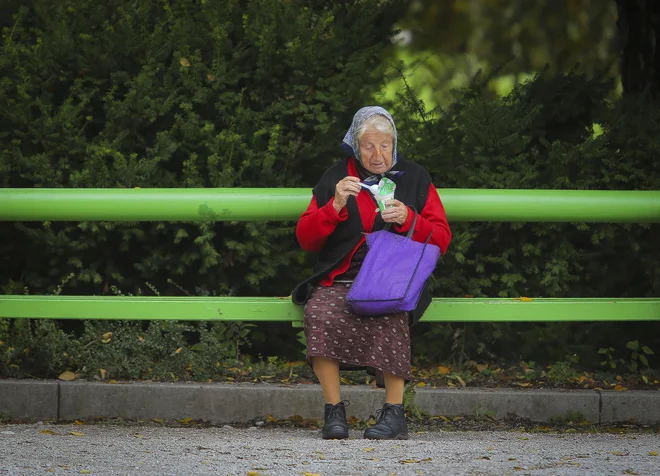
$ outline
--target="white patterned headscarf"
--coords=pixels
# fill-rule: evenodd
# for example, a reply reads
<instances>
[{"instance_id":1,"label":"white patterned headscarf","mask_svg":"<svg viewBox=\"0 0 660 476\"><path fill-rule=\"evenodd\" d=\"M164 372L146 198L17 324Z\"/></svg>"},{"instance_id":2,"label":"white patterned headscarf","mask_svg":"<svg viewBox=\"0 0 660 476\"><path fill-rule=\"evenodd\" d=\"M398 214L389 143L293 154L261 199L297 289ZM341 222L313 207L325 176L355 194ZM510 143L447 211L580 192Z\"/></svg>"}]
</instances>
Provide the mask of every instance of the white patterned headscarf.
<instances>
[{"instance_id":1,"label":"white patterned headscarf","mask_svg":"<svg viewBox=\"0 0 660 476\"><path fill-rule=\"evenodd\" d=\"M342 142L347 145L352 149L355 159L362 165L357 137L357 133L365 122L374 115L379 115L383 116L391 123L393 130L393 140L392 163L390 169L384 174L379 176L374 175L364 180L365 183L376 182L385 175L397 175L400 173L392 169L398 161L397 146L397 130L393 119L387 110L379 106L367 106L358 110L354 116L352 123Z\"/></svg>"}]
</instances>

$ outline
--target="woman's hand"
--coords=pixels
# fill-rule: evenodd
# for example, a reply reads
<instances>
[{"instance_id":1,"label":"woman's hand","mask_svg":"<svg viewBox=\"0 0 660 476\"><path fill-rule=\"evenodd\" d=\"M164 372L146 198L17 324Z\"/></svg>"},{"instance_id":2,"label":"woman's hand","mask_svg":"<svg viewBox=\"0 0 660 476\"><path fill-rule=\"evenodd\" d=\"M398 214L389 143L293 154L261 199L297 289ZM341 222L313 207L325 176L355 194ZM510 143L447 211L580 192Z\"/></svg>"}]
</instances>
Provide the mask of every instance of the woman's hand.
<instances>
[{"instance_id":1,"label":"woman's hand","mask_svg":"<svg viewBox=\"0 0 660 476\"><path fill-rule=\"evenodd\" d=\"M405 223L408 217L408 208L405 204L398 200L394 199L387 202L385 210L381 214L384 221L390 223L395 223L401 226Z\"/></svg>"},{"instance_id":2,"label":"woman's hand","mask_svg":"<svg viewBox=\"0 0 660 476\"><path fill-rule=\"evenodd\" d=\"M359 179L356 177L348 176L338 182L335 188L335 195L333 205L338 214L345 206L350 195L357 196L360 191Z\"/></svg>"}]
</instances>

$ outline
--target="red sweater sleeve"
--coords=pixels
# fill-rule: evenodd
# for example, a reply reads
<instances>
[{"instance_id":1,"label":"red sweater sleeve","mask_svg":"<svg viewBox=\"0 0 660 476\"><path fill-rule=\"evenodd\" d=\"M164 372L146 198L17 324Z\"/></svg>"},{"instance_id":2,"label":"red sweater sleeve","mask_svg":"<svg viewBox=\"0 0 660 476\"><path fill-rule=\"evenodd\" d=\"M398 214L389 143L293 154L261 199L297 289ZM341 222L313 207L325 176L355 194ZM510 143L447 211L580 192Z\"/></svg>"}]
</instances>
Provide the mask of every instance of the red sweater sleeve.
<instances>
[{"instance_id":1,"label":"red sweater sleeve","mask_svg":"<svg viewBox=\"0 0 660 476\"><path fill-rule=\"evenodd\" d=\"M412 239L419 242L425 242L432 230L432 235L429 242L436 245L440 248L441 254L445 254L451 240L452 234L449 226L444 208L437 191L433 184L431 184L425 206L419 213L413 234ZM395 224L395 231L407 233L410 229L414 216L414 211L410 208L406 222L400 226Z\"/></svg>"},{"instance_id":2,"label":"red sweater sleeve","mask_svg":"<svg viewBox=\"0 0 660 476\"><path fill-rule=\"evenodd\" d=\"M321 250L327 239L339 223L345 221L348 217L348 213L345 206L338 214L333 205L334 201L334 197L325 205L319 209L315 196L314 195L307 209L303 214L297 224L296 229L296 236L301 247L307 251L312 252L317 252Z\"/></svg>"}]
</instances>

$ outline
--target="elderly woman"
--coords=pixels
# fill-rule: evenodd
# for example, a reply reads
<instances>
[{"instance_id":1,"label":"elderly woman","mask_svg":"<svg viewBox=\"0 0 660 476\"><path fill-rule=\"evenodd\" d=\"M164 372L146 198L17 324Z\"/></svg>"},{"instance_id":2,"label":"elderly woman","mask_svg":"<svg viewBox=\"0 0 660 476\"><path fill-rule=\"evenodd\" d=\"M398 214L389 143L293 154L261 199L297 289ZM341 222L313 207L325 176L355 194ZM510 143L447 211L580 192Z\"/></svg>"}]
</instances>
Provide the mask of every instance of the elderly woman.
<instances>
[{"instance_id":1,"label":"elderly woman","mask_svg":"<svg viewBox=\"0 0 660 476\"><path fill-rule=\"evenodd\" d=\"M419 213L411 239L424 243L431 234L430 242L445 252L451 239L451 233L441 201L428 173L421 166L403 159L397 155L397 134L394 120L386 110L380 107L364 107L357 112L342 144L349 157L337 162L326 171L314 188L311 202L297 224L296 235L303 249L320 254L313 276L296 286L292 295L294 303L304 305L304 325L307 344L307 356L320 383L325 401L325 419L322 435L326 440L348 438L345 403L341 398L339 368L365 368L383 373L385 390L385 402L376 424L365 431L364 437L372 439L407 439L408 435L403 405L404 384L411 376L409 325L419 319L432 300L427 285L414 311L373 317L358 316L352 311L345 298L366 254L365 234L382 229L389 223L395 233L406 234L412 225L414 216L413 207ZM359 184L377 184L385 176L396 183L395 197L381 214L371 192Z\"/></svg>"}]
</instances>

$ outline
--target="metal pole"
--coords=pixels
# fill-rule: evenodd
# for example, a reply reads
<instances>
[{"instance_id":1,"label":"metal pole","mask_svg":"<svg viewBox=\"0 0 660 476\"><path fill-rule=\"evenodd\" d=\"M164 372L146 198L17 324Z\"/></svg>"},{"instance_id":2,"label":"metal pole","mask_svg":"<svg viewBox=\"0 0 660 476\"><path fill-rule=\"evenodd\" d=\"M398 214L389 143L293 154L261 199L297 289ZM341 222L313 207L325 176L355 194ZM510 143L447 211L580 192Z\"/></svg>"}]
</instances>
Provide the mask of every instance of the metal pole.
<instances>
[{"instance_id":1,"label":"metal pole","mask_svg":"<svg viewBox=\"0 0 660 476\"><path fill-rule=\"evenodd\" d=\"M173 189L16 189L0 189L0 221L276 221L297 220L308 204L311 197L311 189L262 188L200 189L177 188ZM660 223L660 191L525 190L440 189L439 194L445 206L450 221L533 222L599 222L622 223Z\"/></svg>"}]
</instances>

